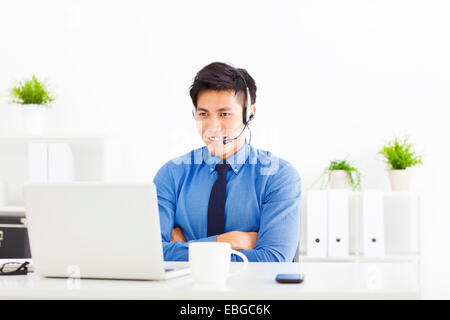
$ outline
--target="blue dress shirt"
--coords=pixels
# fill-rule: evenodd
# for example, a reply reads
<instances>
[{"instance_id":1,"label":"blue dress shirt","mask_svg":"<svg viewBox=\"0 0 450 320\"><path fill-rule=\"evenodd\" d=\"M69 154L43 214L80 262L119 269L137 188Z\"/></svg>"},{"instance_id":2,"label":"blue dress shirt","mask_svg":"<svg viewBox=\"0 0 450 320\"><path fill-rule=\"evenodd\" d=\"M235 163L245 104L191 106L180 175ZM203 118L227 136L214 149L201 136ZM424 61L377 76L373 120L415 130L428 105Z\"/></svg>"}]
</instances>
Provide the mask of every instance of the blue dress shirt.
<instances>
[{"instance_id":1,"label":"blue dress shirt","mask_svg":"<svg viewBox=\"0 0 450 320\"><path fill-rule=\"evenodd\" d=\"M292 262L300 239L301 179L296 169L288 162L275 156L269 152L257 149L246 142L238 152L226 159L232 168L227 173L225 216L225 232L238 231L259 233L254 249L241 251L252 262ZM171 261L188 261L188 244L193 241L216 241L216 236L207 237L207 217L208 205L211 189L217 178L217 173L214 169L216 162L222 160L210 153L205 145L165 163L155 175L154 180L157 190L164 259ZM178 225L183 231L186 241L170 242L172 229ZM232 261L242 261L239 257L232 255Z\"/></svg>"}]
</instances>

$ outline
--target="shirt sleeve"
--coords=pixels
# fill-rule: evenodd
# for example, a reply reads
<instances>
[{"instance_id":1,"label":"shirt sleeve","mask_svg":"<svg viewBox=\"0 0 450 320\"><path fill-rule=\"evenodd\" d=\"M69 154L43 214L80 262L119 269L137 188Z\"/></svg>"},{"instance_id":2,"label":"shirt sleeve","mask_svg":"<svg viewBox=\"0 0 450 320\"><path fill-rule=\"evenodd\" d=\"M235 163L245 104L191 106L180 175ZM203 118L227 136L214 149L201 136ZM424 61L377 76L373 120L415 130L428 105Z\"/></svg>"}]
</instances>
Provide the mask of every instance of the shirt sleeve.
<instances>
[{"instance_id":1,"label":"shirt sleeve","mask_svg":"<svg viewBox=\"0 0 450 320\"><path fill-rule=\"evenodd\" d=\"M266 185L262 207L260 226L258 233L257 243L254 249L240 251L245 254L250 262L292 262L298 246L300 238L300 229L301 191L301 179L296 169L287 162L287 165L279 169L278 172L270 176ZM232 254L232 261L243 261L238 257Z\"/></svg>"},{"instance_id":2,"label":"shirt sleeve","mask_svg":"<svg viewBox=\"0 0 450 320\"><path fill-rule=\"evenodd\" d=\"M171 238L171 233L174 227L175 220L176 204L177 195L175 185L175 181L170 169L170 161L160 168L160 169L155 176L153 181L156 185L157 191L158 204L163 248L164 260L167 261L188 261L188 248L190 242L208 242L206 241L215 242L217 236L213 236L189 241L187 242L180 241L176 242L170 242Z\"/></svg>"}]
</instances>

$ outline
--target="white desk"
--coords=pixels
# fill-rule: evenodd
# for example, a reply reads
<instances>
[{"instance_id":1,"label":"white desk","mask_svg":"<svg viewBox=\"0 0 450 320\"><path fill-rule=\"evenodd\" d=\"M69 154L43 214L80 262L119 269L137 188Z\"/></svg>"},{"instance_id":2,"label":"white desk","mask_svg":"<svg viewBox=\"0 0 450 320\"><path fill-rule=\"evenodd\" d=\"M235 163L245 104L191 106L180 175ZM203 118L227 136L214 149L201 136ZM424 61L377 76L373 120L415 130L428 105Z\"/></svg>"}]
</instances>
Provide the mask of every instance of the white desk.
<instances>
[{"instance_id":1,"label":"white desk","mask_svg":"<svg viewBox=\"0 0 450 320\"><path fill-rule=\"evenodd\" d=\"M250 263L246 271L234 277L229 277L226 288L215 288L199 287L195 285L191 275L166 281L142 281L44 278L32 273L22 276L0 276L0 299L151 299L220 300L231 299L236 300L245 299L249 300L298 299L415 299L420 298L420 290L417 274L417 263L411 262L381 262L377 263L367 262L356 263L342 262L321 263L317 262L303 262L299 263ZM277 273L294 273L300 271L305 274L305 281L301 284L279 284L274 280ZM232 263L231 270L242 267L237 263ZM0 263L6 262L3 258Z\"/></svg>"}]
</instances>

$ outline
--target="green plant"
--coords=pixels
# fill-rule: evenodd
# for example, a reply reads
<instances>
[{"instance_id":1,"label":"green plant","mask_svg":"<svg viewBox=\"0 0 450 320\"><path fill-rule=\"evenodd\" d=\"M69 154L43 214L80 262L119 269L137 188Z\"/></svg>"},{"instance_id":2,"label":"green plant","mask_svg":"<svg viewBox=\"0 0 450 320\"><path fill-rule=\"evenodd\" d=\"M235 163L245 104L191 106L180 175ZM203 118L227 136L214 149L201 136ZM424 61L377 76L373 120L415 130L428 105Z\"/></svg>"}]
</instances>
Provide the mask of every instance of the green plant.
<instances>
[{"instance_id":1,"label":"green plant","mask_svg":"<svg viewBox=\"0 0 450 320\"><path fill-rule=\"evenodd\" d=\"M422 164L422 158L420 155L416 155L416 153L413 149L413 145L408 142L407 138L401 139L395 136L395 139L387 143L379 152L383 157L390 170L406 169L406 168L420 164Z\"/></svg>"},{"instance_id":2,"label":"green plant","mask_svg":"<svg viewBox=\"0 0 450 320\"><path fill-rule=\"evenodd\" d=\"M353 166L348 162L344 159L345 160L335 160L330 162L328 169L330 175L332 170L342 170L346 171L349 177L352 186L352 190L360 189L361 178L361 174L357 168Z\"/></svg>"},{"instance_id":3,"label":"green plant","mask_svg":"<svg viewBox=\"0 0 450 320\"><path fill-rule=\"evenodd\" d=\"M314 187L321 179L322 181L320 189L323 189L330 179L331 172L335 170L343 170L347 172L353 191L361 189L361 174L359 170L344 159L345 160L335 160L331 161L328 167L324 169L323 173L319 177L311 186L310 188ZM323 179L326 177L327 175L327 179Z\"/></svg>"},{"instance_id":4,"label":"green plant","mask_svg":"<svg viewBox=\"0 0 450 320\"><path fill-rule=\"evenodd\" d=\"M48 107L52 101L53 102L55 98L51 94L44 83L39 81L34 74L31 79L26 79L17 83L10 91L11 103L24 104L22 105L31 104L42 105Z\"/></svg>"}]
</instances>

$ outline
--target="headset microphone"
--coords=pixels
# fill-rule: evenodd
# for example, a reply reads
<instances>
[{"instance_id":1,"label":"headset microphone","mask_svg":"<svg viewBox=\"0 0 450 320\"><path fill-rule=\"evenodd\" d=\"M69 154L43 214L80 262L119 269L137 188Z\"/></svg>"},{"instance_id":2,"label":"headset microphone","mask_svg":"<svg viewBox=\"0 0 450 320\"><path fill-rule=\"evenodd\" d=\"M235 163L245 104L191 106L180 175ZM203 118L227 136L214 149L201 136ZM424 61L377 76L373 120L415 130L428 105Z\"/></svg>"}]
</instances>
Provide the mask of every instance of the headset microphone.
<instances>
[{"instance_id":1,"label":"headset microphone","mask_svg":"<svg viewBox=\"0 0 450 320\"><path fill-rule=\"evenodd\" d=\"M239 138L245 130L249 123L254 119L255 115L252 109L251 108L251 99L249 87L247 85L245 79L240 72L239 72L245 84L246 88L246 93L247 103L245 108L244 109L244 114L243 119L244 123L244 127L238 136L234 138L222 140L224 145L229 143Z\"/></svg>"},{"instance_id":2,"label":"headset microphone","mask_svg":"<svg viewBox=\"0 0 450 320\"><path fill-rule=\"evenodd\" d=\"M223 140L223 143L224 145L229 143L239 138L242 134L247 126L247 124L245 124L244 127L238 136L234 138Z\"/></svg>"}]
</instances>

